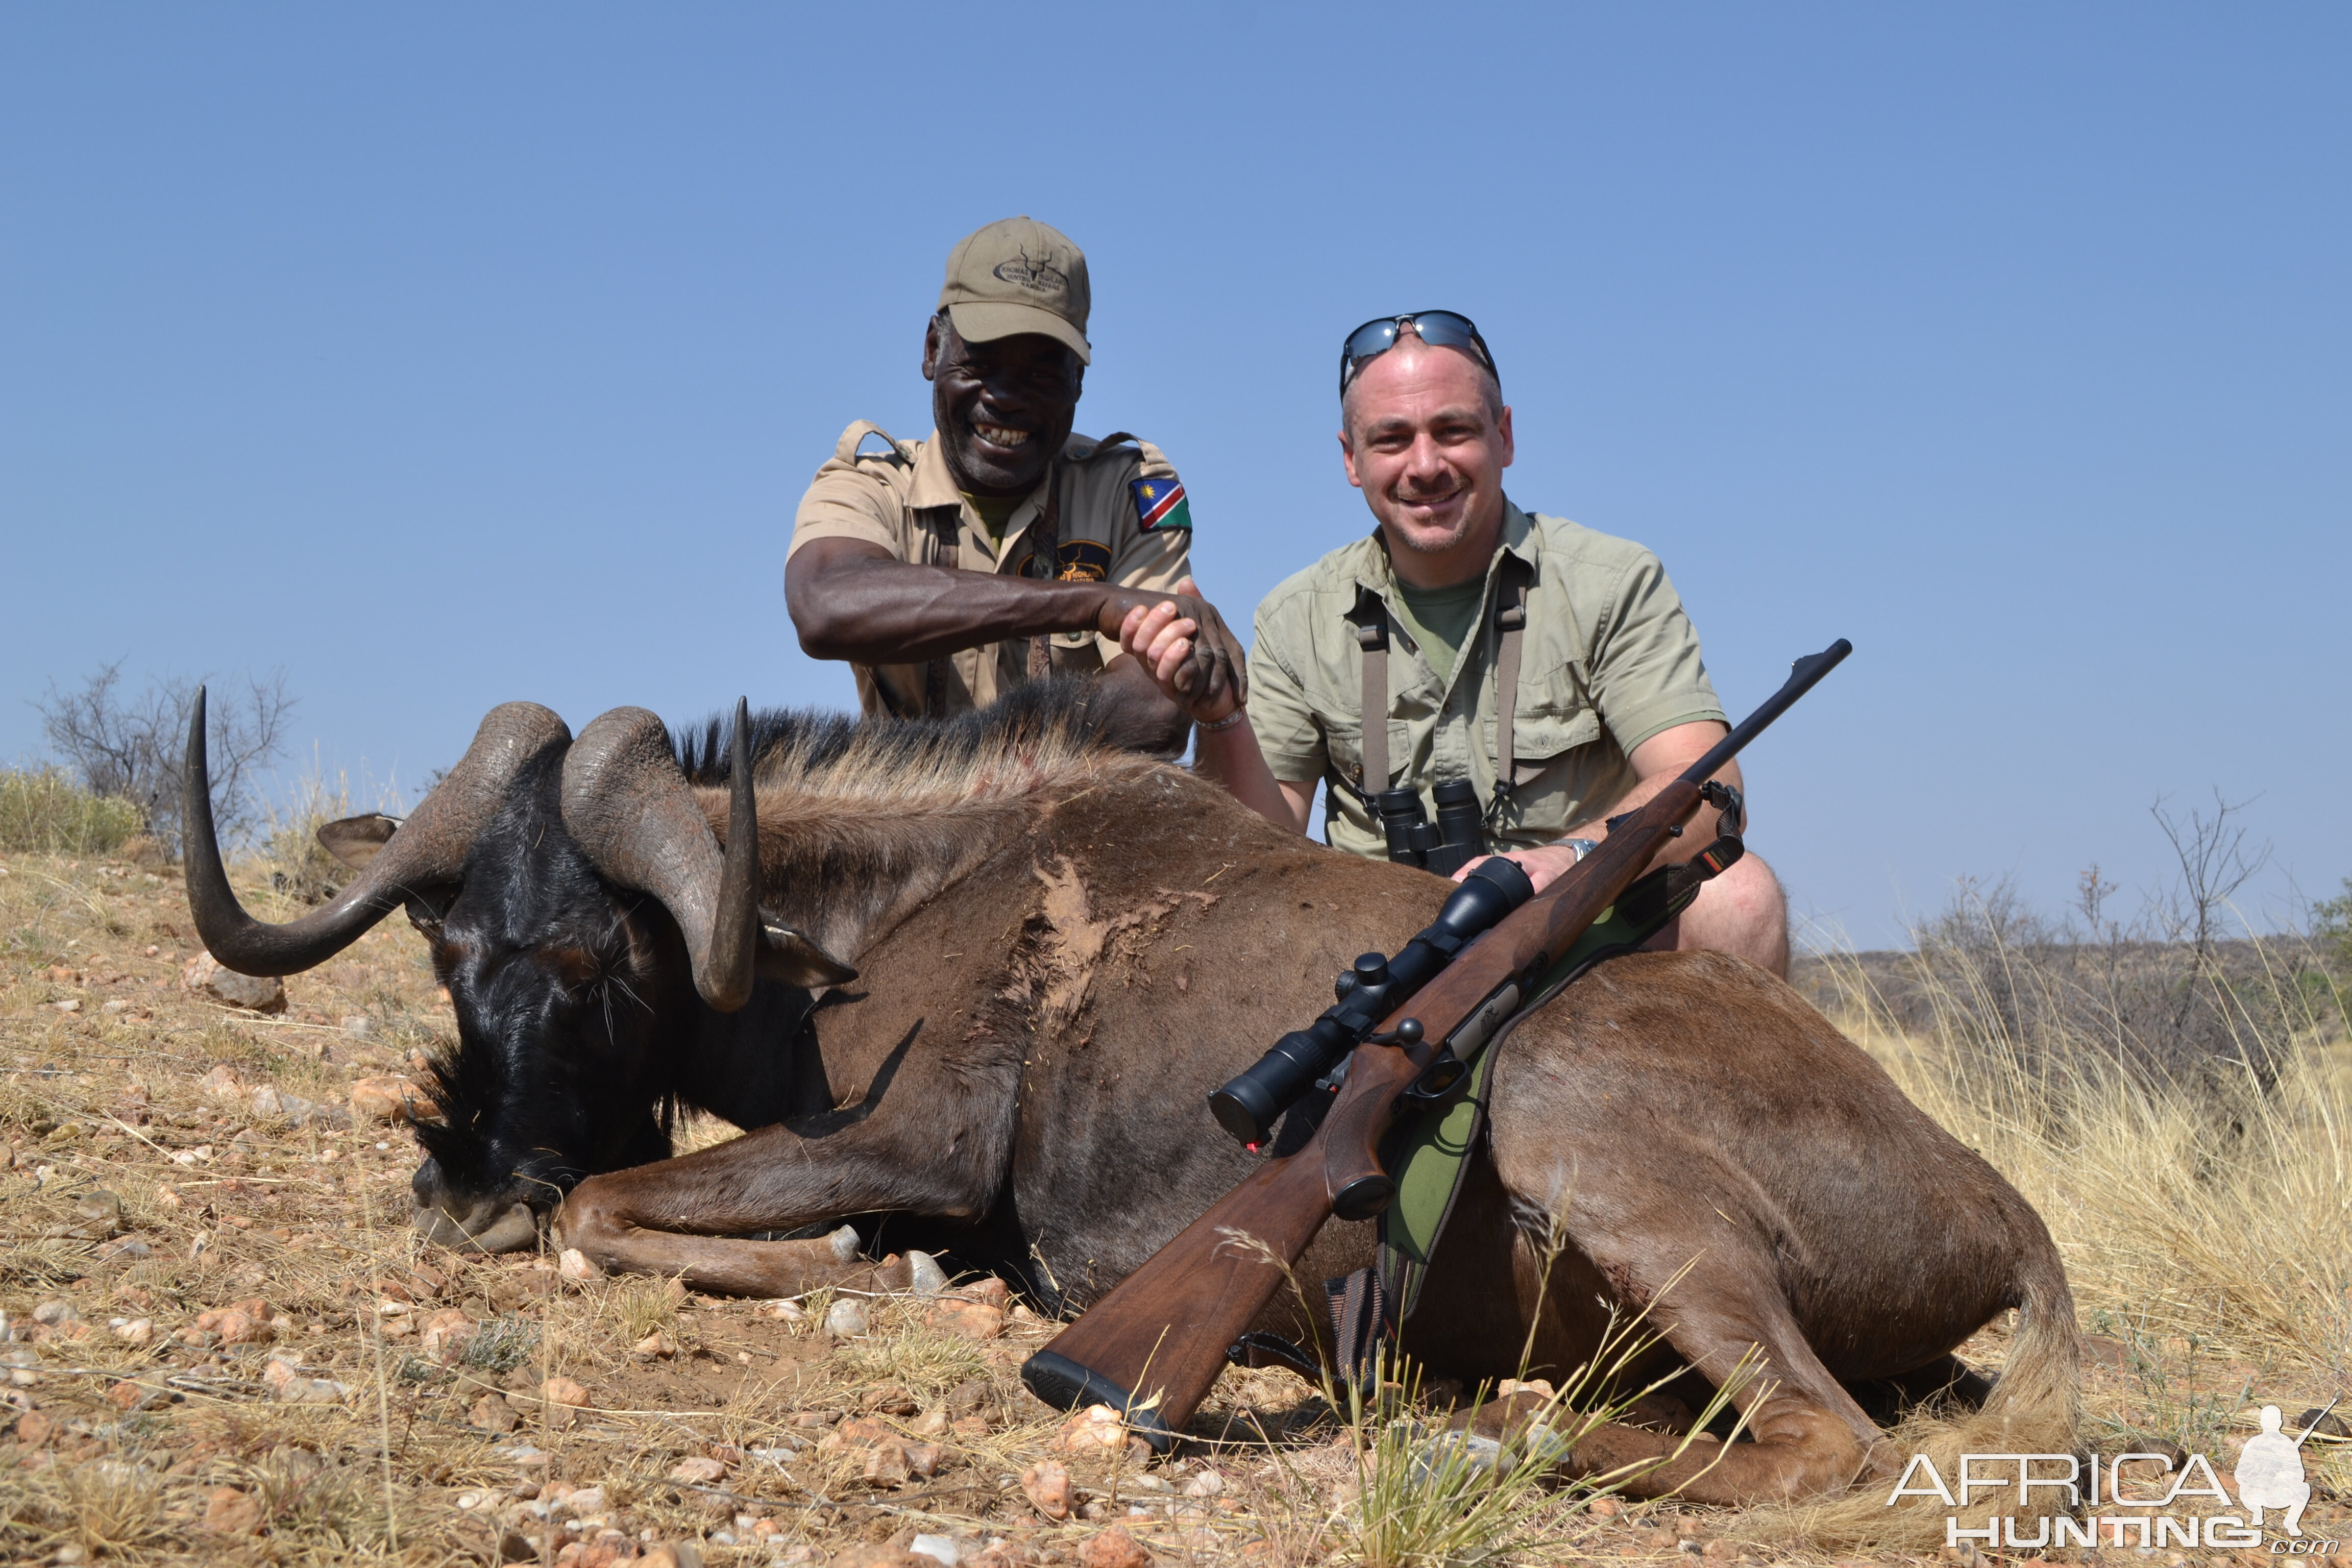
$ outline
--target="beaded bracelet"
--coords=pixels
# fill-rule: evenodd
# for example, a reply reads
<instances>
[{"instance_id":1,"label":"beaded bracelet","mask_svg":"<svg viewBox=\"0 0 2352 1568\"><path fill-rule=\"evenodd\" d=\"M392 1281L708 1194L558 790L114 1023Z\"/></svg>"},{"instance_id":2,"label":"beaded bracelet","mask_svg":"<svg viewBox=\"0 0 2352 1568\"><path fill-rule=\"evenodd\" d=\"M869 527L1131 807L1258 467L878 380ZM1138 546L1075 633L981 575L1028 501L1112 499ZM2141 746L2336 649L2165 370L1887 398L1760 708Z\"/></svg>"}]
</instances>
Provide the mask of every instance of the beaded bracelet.
<instances>
[{"instance_id":1,"label":"beaded bracelet","mask_svg":"<svg viewBox=\"0 0 2352 1568\"><path fill-rule=\"evenodd\" d=\"M1246 710L1244 706L1237 706L1232 712L1221 720L1212 722L1196 721L1197 729L1203 733L1219 732L1233 728L1244 719Z\"/></svg>"}]
</instances>

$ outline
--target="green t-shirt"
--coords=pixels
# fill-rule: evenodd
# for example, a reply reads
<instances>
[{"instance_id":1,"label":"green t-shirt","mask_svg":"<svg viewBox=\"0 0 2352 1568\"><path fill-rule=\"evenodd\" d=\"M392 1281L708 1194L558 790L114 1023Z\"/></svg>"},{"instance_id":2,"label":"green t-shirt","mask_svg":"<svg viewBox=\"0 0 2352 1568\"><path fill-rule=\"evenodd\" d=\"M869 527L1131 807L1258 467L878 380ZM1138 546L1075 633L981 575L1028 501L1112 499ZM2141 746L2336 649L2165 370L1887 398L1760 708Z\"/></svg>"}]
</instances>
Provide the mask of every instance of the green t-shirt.
<instances>
[{"instance_id":1,"label":"green t-shirt","mask_svg":"<svg viewBox=\"0 0 2352 1568\"><path fill-rule=\"evenodd\" d=\"M1484 599L1486 584L1483 575L1454 586L1437 589L1420 589L1398 583L1399 614L1443 688L1450 683L1460 648L1471 631Z\"/></svg>"},{"instance_id":2,"label":"green t-shirt","mask_svg":"<svg viewBox=\"0 0 2352 1568\"><path fill-rule=\"evenodd\" d=\"M1011 517L1025 498L1017 496L1003 497L976 495L971 492L960 492L965 501L971 505L992 538L1001 543Z\"/></svg>"},{"instance_id":3,"label":"green t-shirt","mask_svg":"<svg viewBox=\"0 0 2352 1568\"><path fill-rule=\"evenodd\" d=\"M1250 723L1276 779L1314 782L1331 773L1349 786L1328 794L1328 842L1349 852L1384 859L1386 837L1359 791L1464 778L1492 800L1498 773L1496 638L1466 627L1446 684L1451 700L1436 691L1433 637L1406 649L1405 599L1380 537L1365 533L1283 582L1259 605L1248 667ZM1506 502L1499 550L1532 568L1516 704L1511 797L1496 834L1510 847L1529 847L1558 838L1570 826L1605 815L1640 781L1627 753L1652 736L1680 723L1725 718L1702 661L1698 639L1662 565L1651 551L1556 518L1529 514ZM1395 628L1389 664L1390 774L1374 784L1362 777L1359 609L1367 588L1381 598Z\"/></svg>"}]
</instances>

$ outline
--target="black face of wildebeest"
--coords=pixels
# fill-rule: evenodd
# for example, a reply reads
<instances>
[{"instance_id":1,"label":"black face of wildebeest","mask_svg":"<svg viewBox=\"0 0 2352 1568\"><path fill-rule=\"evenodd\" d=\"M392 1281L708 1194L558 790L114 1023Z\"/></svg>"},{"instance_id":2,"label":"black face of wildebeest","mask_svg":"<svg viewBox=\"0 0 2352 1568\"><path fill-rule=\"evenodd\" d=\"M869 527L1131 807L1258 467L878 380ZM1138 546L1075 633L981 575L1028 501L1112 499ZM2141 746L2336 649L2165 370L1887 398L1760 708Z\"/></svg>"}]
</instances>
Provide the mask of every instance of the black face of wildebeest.
<instances>
[{"instance_id":1,"label":"black face of wildebeest","mask_svg":"<svg viewBox=\"0 0 2352 1568\"><path fill-rule=\"evenodd\" d=\"M441 1242L499 1250L530 1243L542 1216L583 1177L667 1156L669 1112L683 1100L751 1127L779 1119L787 1100L792 1041L806 1017L813 986L855 976L797 933L761 920L756 904L757 834L740 706L727 770L730 804L728 847L721 851L656 719L639 710L614 710L573 739L552 712L519 702L492 710L467 754L405 823L359 817L321 830L321 838L361 873L329 906L284 926L252 921L230 891L212 830L201 692L191 724L184 805L190 905L205 944L226 967L254 974L291 973L323 962L402 904L432 944L434 964L457 1015L459 1047L433 1066L442 1118L416 1126L426 1155L413 1182L418 1226Z\"/></svg>"},{"instance_id":2,"label":"black face of wildebeest","mask_svg":"<svg viewBox=\"0 0 2352 1568\"><path fill-rule=\"evenodd\" d=\"M426 1155L411 1183L421 1224L437 1232L436 1215L476 1235L524 1223L514 1205L542 1213L584 1176L668 1156L668 1131L648 1106L668 1107L676 1086L661 1081L661 1063L677 1060L698 1010L685 942L657 901L614 892L562 822L560 757L549 751L526 764L467 856L463 885L440 916L417 919L457 1016L458 1047L432 1064L441 1118L416 1125Z\"/></svg>"}]
</instances>

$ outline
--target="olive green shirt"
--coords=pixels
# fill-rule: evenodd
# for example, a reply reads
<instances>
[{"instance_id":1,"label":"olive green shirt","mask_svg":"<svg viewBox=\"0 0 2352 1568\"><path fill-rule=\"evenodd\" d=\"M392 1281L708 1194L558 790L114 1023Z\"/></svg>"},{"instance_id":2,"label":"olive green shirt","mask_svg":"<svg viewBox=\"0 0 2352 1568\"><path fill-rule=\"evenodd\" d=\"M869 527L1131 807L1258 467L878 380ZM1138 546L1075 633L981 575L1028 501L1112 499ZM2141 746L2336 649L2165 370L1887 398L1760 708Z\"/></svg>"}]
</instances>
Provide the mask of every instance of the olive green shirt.
<instances>
[{"instance_id":1,"label":"olive green shirt","mask_svg":"<svg viewBox=\"0 0 2352 1568\"><path fill-rule=\"evenodd\" d=\"M1385 839L1365 802L1360 754L1361 653L1352 616L1361 588L1379 595L1390 621L1388 727L1391 778L1370 784L1372 792L1410 783L1426 796L1436 783L1466 778L1491 802L1496 773L1496 571L1506 551L1531 566L1514 720L1515 793L1496 828L1506 847L1528 847L1557 838L1570 826L1603 814L1638 782L1628 753L1652 736L1681 723L1726 718L1705 669L1696 636L1660 562L1649 550L1560 519L1524 512L1507 501L1500 545L1485 578L1485 599L1448 677L1442 678L1414 637L1385 547L1377 532L1339 548L1278 585L1258 607L1249 668L1249 713L1263 752L1277 780L1328 780L1327 841L1366 857L1385 858Z\"/></svg>"},{"instance_id":2,"label":"olive green shirt","mask_svg":"<svg viewBox=\"0 0 2352 1568\"><path fill-rule=\"evenodd\" d=\"M1476 623L1486 597L1484 581L1474 580L1448 588L1423 590L1399 582L1393 605L1398 617L1430 666L1442 688L1449 680L1471 626Z\"/></svg>"},{"instance_id":3,"label":"olive green shirt","mask_svg":"<svg viewBox=\"0 0 2352 1568\"><path fill-rule=\"evenodd\" d=\"M1108 583L1124 587L1171 591L1189 571L1189 506L1146 527L1138 488L1148 480L1159 497L1176 473L1158 447L1129 436L1069 437L1052 468L1059 488L1057 561L1034 559L1027 531L1044 510L1045 482L1015 502L993 530L972 498L960 493L934 434L926 441L897 441L878 426L862 420L845 429L832 458L820 468L799 505L789 555L814 538L843 537L875 542L900 561L1003 574ZM946 709L950 713L987 705L1026 679L1028 641L1015 637L950 655ZM919 662L867 666L852 662L862 710L868 716L922 710L929 666ZM1054 669L1091 674L1122 651L1116 638L1081 630L1051 634Z\"/></svg>"}]
</instances>

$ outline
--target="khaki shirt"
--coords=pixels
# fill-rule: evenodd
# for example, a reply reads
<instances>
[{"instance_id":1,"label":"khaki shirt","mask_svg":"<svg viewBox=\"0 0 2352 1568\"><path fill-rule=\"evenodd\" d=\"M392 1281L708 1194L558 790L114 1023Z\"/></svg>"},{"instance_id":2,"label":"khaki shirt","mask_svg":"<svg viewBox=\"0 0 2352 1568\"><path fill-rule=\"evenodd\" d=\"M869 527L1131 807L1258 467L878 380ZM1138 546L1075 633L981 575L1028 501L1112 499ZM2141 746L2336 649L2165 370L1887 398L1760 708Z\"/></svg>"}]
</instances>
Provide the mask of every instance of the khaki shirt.
<instances>
[{"instance_id":1,"label":"khaki shirt","mask_svg":"<svg viewBox=\"0 0 2352 1568\"><path fill-rule=\"evenodd\" d=\"M873 542L900 561L1034 577L1046 575L1026 536L1046 497L1044 482L1013 510L999 542L959 492L934 433L926 442L897 441L869 421L851 425L800 502L788 556L814 538L844 537ZM1060 477L1056 577L1171 592L1189 570L1190 526L1143 528L1136 480L1176 482L1176 473L1158 447L1122 434L1099 442L1074 434L1051 469ZM1012 639L953 653L946 696L949 713L986 705L1026 679L1028 641ZM853 664L862 710L869 716L923 711L928 663L870 666ZM1092 673L1121 651L1117 639L1085 630L1052 635L1054 668ZM859 452L868 437L880 437L877 450Z\"/></svg>"},{"instance_id":2,"label":"khaki shirt","mask_svg":"<svg viewBox=\"0 0 2352 1568\"><path fill-rule=\"evenodd\" d=\"M1384 858L1387 841L1362 793L1412 784L1434 821L1430 792L1437 783L1467 778L1490 803L1497 773L1496 577L1505 551L1532 566L1514 721L1515 794L1496 831L1504 847L1532 847L1603 813L1638 782L1628 754L1643 741L1678 723L1725 718L1704 668L1696 636L1658 559L1644 548L1553 517L1525 513L1507 501L1501 542L1487 573L1485 605L1457 658L1451 681L1442 686L1396 610L1401 597L1387 552L1377 533L1342 547L1278 585L1258 607L1248 675L1251 722L1274 776L1292 782L1328 778L1327 840L1337 847ZM1394 777L1367 784L1360 773L1361 652L1353 620L1360 587L1371 589L1387 608L1390 629L1389 750Z\"/></svg>"}]
</instances>

